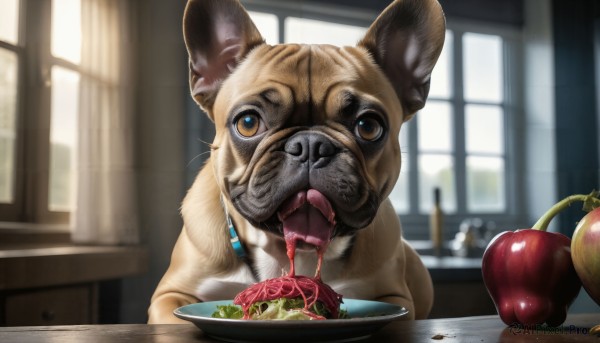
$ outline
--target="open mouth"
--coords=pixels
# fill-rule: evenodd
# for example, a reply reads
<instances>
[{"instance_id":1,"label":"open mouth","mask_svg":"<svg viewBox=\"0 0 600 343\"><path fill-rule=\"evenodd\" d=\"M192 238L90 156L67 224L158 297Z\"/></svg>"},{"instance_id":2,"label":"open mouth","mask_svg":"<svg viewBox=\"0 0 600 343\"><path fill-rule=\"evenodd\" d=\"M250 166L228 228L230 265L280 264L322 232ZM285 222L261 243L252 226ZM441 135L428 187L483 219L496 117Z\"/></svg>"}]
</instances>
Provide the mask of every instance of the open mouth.
<instances>
[{"instance_id":1,"label":"open mouth","mask_svg":"<svg viewBox=\"0 0 600 343\"><path fill-rule=\"evenodd\" d=\"M299 241L312 245L318 249L326 247L330 240L335 226L335 214L329 201L323 194L313 188L306 191L301 191L292 196L285 201L280 208L277 214L279 219L283 225L284 238L288 241Z\"/></svg>"}]
</instances>

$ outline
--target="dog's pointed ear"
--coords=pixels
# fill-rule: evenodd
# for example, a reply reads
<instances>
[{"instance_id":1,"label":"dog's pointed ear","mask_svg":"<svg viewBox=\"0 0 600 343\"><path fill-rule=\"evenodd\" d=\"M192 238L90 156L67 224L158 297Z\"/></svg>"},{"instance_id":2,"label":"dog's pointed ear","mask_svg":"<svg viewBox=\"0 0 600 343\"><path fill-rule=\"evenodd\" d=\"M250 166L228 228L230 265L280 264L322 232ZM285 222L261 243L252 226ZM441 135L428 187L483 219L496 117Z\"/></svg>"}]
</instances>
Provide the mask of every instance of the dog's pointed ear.
<instances>
[{"instance_id":1,"label":"dog's pointed ear","mask_svg":"<svg viewBox=\"0 0 600 343\"><path fill-rule=\"evenodd\" d=\"M238 0L189 0L186 6L183 21L183 30L185 42L189 56L189 79L191 92L194 99L208 114L213 121L212 107L217 93L223 80L227 78L244 56L254 47L265 42L247 13Z\"/></svg>"},{"instance_id":2,"label":"dog's pointed ear","mask_svg":"<svg viewBox=\"0 0 600 343\"><path fill-rule=\"evenodd\" d=\"M365 37L357 44L368 49L391 82L404 108L404 121L408 120L420 109L424 107L429 90L431 72L441 52L445 37L445 20L443 12L437 0L396 0L385 9L368 30Z\"/></svg>"}]
</instances>

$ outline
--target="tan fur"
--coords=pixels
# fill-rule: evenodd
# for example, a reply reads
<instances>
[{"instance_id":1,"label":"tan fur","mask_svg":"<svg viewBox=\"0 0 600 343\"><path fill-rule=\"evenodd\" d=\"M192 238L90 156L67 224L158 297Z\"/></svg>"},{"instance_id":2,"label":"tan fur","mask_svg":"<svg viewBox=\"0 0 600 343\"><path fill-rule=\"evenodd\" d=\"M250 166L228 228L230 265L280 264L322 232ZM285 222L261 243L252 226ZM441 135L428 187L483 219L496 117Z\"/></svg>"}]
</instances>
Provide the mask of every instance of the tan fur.
<instances>
[{"instance_id":1,"label":"tan fur","mask_svg":"<svg viewBox=\"0 0 600 343\"><path fill-rule=\"evenodd\" d=\"M196 302L233 298L237 293L255 282L279 276L289 268L283 237L255 227L238 212L231 200L230 185L250 185L265 182L258 171L277 169L278 144L290 136L293 131L310 123L313 129L344 147L339 156L351 169L354 177L360 179L364 188L377 194L382 201L371 223L356 232L352 247L349 251L350 237L337 237L332 240L325 255L322 272L323 281L347 298L380 300L401 305L409 310L408 319L426 318L433 304L433 290L429 273L414 250L403 240L400 221L387 197L398 178L401 162L398 134L402 124L423 106L427 94L429 75L441 48L443 40L443 17L436 0L397 1L392 5L424 6L428 14L423 16L432 30L417 30L424 54L406 68L386 60L395 56L380 45L381 35L389 30L399 30L385 20L378 20L359 46L342 48L326 45L284 45L272 46L257 43L257 34L250 23L244 21L240 26L249 31L238 35L243 38L195 45L191 21L204 19L190 9L201 5L202 0L191 0L185 15L186 39L192 64L190 83L194 97L214 121L216 130L210 157L183 201L182 210L184 226L174 249L170 266L155 291L149 311L149 323L172 323L181 322L172 313L177 307ZM281 115L276 124L284 126L279 131L271 130L258 144L251 155L236 149L229 130L229 115L241 104L250 102L265 91L278 104ZM386 116L389 132L384 146L372 153L364 154L353 133L344 126L340 108L348 92L377 106ZM194 58L200 54L193 47L198 45L202 56L211 56L211 49L221 47L232 41L242 45L236 52L234 71L220 79L211 74L210 79L203 76L208 67L194 67L212 58ZM240 236L253 260L252 268L236 256L231 246L221 196ZM312 251L297 251L296 273L310 276L316 269L316 254ZM241 11L236 0L206 0L203 4L214 11L227 11L227 3ZM238 12L236 20L245 20L244 12ZM400 80L392 75L399 73L405 76ZM392 18L388 9L382 16ZM361 204L368 200L363 197L356 203Z\"/></svg>"}]
</instances>

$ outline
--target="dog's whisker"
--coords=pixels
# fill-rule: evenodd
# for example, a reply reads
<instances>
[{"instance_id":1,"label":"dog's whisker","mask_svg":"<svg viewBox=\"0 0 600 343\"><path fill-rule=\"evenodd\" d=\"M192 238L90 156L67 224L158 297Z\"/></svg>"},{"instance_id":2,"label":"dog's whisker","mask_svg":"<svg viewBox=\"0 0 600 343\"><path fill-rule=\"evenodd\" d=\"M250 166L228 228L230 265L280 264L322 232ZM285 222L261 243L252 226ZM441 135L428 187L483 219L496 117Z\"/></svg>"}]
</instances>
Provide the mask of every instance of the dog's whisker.
<instances>
[{"instance_id":1,"label":"dog's whisker","mask_svg":"<svg viewBox=\"0 0 600 343\"><path fill-rule=\"evenodd\" d=\"M210 151L205 151L195 156L187 163L186 167L188 167L196 160L207 154L210 154Z\"/></svg>"},{"instance_id":2,"label":"dog's whisker","mask_svg":"<svg viewBox=\"0 0 600 343\"><path fill-rule=\"evenodd\" d=\"M210 142L208 142L199 138L197 138L197 142L203 143L204 144L209 147L210 147L212 143Z\"/></svg>"}]
</instances>

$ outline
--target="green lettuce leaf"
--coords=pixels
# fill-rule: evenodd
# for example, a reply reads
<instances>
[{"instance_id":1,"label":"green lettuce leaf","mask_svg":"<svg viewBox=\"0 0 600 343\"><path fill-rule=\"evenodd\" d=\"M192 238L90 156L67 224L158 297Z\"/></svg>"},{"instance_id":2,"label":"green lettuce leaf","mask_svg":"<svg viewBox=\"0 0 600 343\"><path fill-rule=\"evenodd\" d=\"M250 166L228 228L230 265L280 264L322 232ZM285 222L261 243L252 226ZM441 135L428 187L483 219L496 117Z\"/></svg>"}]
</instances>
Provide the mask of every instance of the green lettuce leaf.
<instances>
[{"instance_id":1,"label":"green lettuce leaf","mask_svg":"<svg viewBox=\"0 0 600 343\"><path fill-rule=\"evenodd\" d=\"M304 300L301 298L288 299L284 298L274 300L257 302L250 307L249 312L252 320L308 320L313 319L302 311L304 307ZM217 310L211 316L215 318L234 319L241 319L243 315L242 307L235 305L223 305L217 306ZM316 314L328 318L330 317L329 312L322 303L318 302L309 310ZM342 310L339 318L348 318L346 311Z\"/></svg>"},{"instance_id":2,"label":"green lettuce leaf","mask_svg":"<svg viewBox=\"0 0 600 343\"><path fill-rule=\"evenodd\" d=\"M281 298L271 301L264 301L255 303L251 306L249 311L252 319L263 320L309 320L312 319L301 311L304 307L304 302L301 298L297 299L291 299Z\"/></svg>"},{"instance_id":3,"label":"green lettuce leaf","mask_svg":"<svg viewBox=\"0 0 600 343\"><path fill-rule=\"evenodd\" d=\"M213 318L230 319L241 319L243 316L243 311L241 307L236 305L221 305L217 306L217 311L215 311L212 315Z\"/></svg>"}]
</instances>

